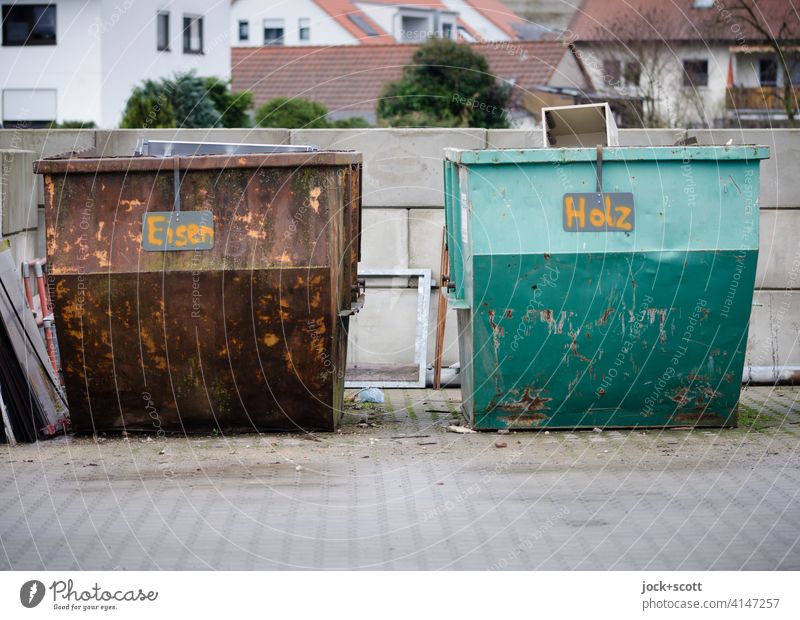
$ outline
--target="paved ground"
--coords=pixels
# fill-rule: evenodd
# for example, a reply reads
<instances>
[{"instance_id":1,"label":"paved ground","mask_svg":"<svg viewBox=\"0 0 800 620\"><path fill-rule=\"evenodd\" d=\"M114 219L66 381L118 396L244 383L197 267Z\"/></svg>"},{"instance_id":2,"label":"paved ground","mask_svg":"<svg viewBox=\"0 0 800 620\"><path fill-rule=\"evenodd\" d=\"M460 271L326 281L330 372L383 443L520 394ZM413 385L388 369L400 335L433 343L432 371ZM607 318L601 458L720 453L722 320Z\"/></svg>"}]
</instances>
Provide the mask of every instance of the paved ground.
<instances>
[{"instance_id":1,"label":"paved ground","mask_svg":"<svg viewBox=\"0 0 800 620\"><path fill-rule=\"evenodd\" d=\"M341 433L331 436L278 435L183 438L71 438L11 449L0 445L0 569L212 569L339 568L408 569L800 569L800 389L754 388L744 392L741 428L716 431L636 431L452 434L443 429L457 412L459 391L389 390L387 405L351 409Z\"/></svg>"}]
</instances>

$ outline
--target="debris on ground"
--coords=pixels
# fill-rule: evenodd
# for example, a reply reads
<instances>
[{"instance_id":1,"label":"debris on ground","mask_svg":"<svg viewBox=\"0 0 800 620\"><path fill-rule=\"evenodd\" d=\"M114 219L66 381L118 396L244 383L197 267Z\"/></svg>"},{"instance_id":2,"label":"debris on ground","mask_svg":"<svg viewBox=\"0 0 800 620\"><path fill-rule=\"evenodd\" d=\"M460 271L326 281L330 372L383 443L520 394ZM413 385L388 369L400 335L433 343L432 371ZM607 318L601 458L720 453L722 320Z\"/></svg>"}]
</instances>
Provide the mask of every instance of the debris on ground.
<instances>
[{"instance_id":1,"label":"debris on ground","mask_svg":"<svg viewBox=\"0 0 800 620\"><path fill-rule=\"evenodd\" d=\"M509 429L505 428L503 429L498 429L497 433L501 435L505 435L510 433Z\"/></svg>"},{"instance_id":2,"label":"debris on ground","mask_svg":"<svg viewBox=\"0 0 800 620\"><path fill-rule=\"evenodd\" d=\"M494 444L496 448L507 448L507 443L503 441L498 441Z\"/></svg>"},{"instance_id":3,"label":"debris on ground","mask_svg":"<svg viewBox=\"0 0 800 620\"><path fill-rule=\"evenodd\" d=\"M361 389L355 396L355 401L359 402L383 404L385 401L383 392L380 388L374 387Z\"/></svg>"},{"instance_id":4,"label":"debris on ground","mask_svg":"<svg viewBox=\"0 0 800 620\"><path fill-rule=\"evenodd\" d=\"M462 434L476 433L476 431L463 426L450 425L446 427L446 431L455 433Z\"/></svg>"}]
</instances>

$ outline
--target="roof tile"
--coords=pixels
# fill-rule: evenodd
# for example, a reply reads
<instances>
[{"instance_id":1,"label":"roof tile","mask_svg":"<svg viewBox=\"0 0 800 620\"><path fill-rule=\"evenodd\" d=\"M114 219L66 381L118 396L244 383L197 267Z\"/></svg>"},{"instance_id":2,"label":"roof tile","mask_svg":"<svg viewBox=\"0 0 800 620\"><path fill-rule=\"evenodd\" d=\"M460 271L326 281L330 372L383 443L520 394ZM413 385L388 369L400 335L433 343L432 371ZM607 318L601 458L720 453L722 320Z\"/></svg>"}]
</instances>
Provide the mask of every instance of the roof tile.
<instances>
[{"instance_id":1,"label":"roof tile","mask_svg":"<svg viewBox=\"0 0 800 620\"><path fill-rule=\"evenodd\" d=\"M401 78L404 65L409 63L419 46L411 43L373 46L354 45L326 47L245 47L232 49L232 86L235 91L249 90L253 92L255 105L258 106L275 97L305 98L321 102L332 112L354 114L373 113L385 83ZM513 84L516 94L529 91L535 86L548 84L566 49L559 41L528 41L473 44L473 48L487 58L492 74Z\"/></svg>"}]
</instances>

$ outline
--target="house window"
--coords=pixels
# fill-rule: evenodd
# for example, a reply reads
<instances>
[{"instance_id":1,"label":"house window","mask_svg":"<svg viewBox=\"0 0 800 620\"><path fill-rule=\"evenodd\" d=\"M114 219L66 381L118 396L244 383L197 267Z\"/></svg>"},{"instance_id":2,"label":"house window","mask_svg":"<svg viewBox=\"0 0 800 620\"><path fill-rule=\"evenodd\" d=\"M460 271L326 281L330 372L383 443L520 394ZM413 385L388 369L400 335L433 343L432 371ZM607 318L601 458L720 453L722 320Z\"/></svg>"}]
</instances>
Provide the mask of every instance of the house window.
<instances>
[{"instance_id":1,"label":"house window","mask_svg":"<svg viewBox=\"0 0 800 620\"><path fill-rule=\"evenodd\" d=\"M306 18L299 18L298 23L298 40L306 42L310 41L310 19Z\"/></svg>"},{"instance_id":2,"label":"house window","mask_svg":"<svg viewBox=\"0 0 800 620\"><path fill-rule=\"evenodd\" d=\"M157 12L157 51L169 51L169 12Z\"/></svg>"},{"instance_id":3,"label":"house window","mask_svg":"<svg viewBox=\"0 0 800 620\"><path fill-rule=\"evenodd\" d=\"M238 23L238 35L239 41L249 41L249 22L245 20L240 20Z\"/></svg>"},{"instance_id":4,"label":"house window","mask_svg":"<svg viewBox=\"0 0 800 620\"><path fill-rule=\"evenodd\" d=\"M192 16L184 15L183 20L183 49L184 53L199 54L203 54L203 18L199 16Z\"/></svg>"},{"instance_id":5,"label":"house window","mask_svg":"<svg viewBox=\"0 0 800 620\"><path fill-rule=\"evenodd\" d=\"M638 87L640 85L641 75L641 64L637 61L627 61L624 66L624 81L627 86L634 86Z\"/></svg>"},{"instance_id":6,"label":"house window","mask_svg":"<svg viewBox=\"0 0 800 620\"><path fill-rule=\"evenodd\" d=\"M448 39L452 39L454 38L453 34L454 30L453 28L453 24L449 23L442 23L442 38Z\"/></svg>"},{"instance_id":7,"label":"house window","mask_svg":"<svg viewBox=\"0 0 800 620\"><path fill-rule=\"evenodd\" d=\"M284 19L265 19L263 23L264 39L264 45L284 45Z\"/></svg>"},{"instance_id":8,"label":"house window","mask_svg":"<svg viewBox=\"0 0 800 620\"><path fill-rule=\"evenodd\" d=\"M683 60L683 85L687 87L703 87L708 85L708 60Z\"/></svg>"},{"instance_id":9,"label":"house window","mask_svg":"<svg viewBox=\"0 0 800 620\"><path fill-rule=\"evenodd\" d=\"M42 128L57 120L57 91L53 89L4 89L2 93L2 126L8 128Z\"/></svg>"},{"instance_id":10,"label":"house window","mask_svg":"<svg viewBox=\"0 0 800 620\"><path fill-rule=\"evenodd\" d=\"M792 86L796 88L800 86L800 58L796 58L792 59L791 56L788 60L789 64L790 76L790 82Z\"/></svg>"},{"instance_id":11,"label":"house window","mask_svg":"<svg viewBox=\"0 0 800 620\"><path fill-rule=\"evenodd\" d=\"M406 16L401 16L401 41L425 41L428 37L429 25L429 21L427 17Z\"/></svg>"},{"instance_id":12,"label":"house window","mask_svg":"<svg viewBox=\"0 0 800 620\"><path fill-rule=\"evenodd\" d=\"M3 46L40 45L56 45L56 5L14 4L12 5L2 5L2 22Z\"/></svg>"},{"instance_id":13,"label":"house window","mask_svg":"<svg viewBox=\"0 0 800 620\"><path fill-rule=\"evenodd\" d=\"M379 32L361 15L357 14L347 14L348 19L367 35L368 37L378 36Z\"/></svg>"},{"instance_id":14,"label":"house window","mask_svg":"<svg viewBox=\"0 0 800 620\"><path fill-rule=\"evenodd\" d=\"M603 60L603 70L604 74L603 81L607 84L613 86L617 86L621 85L621 61L615 59Z\"/></svg>"},{"instance_id":15,"label":"house window","mask_svg":"<svg viewBox=\"0 0 800 620\"><path fill-rule=\"evenodd\" d=\"M476 40L474 36L463 26L458 26L457 29L458 35L464 40L468 42L475 42Z\"/></svg>"},{"instance_id":16,"label":"house window","mask_svg":"<svg viewBox=\"0 0 800 620\"><path fill-rule=\"evenodd\" d=\"M777 86L778 68L776 59L772 58L763 58L759 60L759 78L761 86Z\"/></svg>"}]
</instances>

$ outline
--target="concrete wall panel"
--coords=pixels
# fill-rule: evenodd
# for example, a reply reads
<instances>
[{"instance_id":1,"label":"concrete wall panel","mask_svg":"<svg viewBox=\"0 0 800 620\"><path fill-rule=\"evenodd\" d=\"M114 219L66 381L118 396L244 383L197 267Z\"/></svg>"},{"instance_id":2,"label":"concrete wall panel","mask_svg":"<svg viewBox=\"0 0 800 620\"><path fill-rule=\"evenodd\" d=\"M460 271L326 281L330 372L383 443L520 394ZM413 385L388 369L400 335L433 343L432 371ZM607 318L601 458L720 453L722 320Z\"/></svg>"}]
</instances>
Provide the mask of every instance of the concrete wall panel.
<instances>
[{"instance_id":1,"label":"concrete wall panel","mask_svg":"<svg viewBox=\"0 0 800 620\"><path fill-rule=\"evenodd\" d=\"M313 129L309 130L292 130L292 144L315 144L323 148L358 150L364 154L363 201L364 206L389 207L439 207L443 205L443 151L445 147L463 148L467 149L484 148L486 141L486 131L482 129L443 130L439 129L384 129L362 130Z\"/></svg>"},{"instance_id":2,"label":"concrete wall panel","mask_svg":"<svg viewBox=\"0 0 800 620\"><path fill-rule=\"evenodd\" d=\"M37 155L32 151L0 150L0 221L2 221L2 235L8 235L30 229L36 229L38 224L37 215L37 202L36 179L32 167Z\"/></svg>"}]
</instances>

